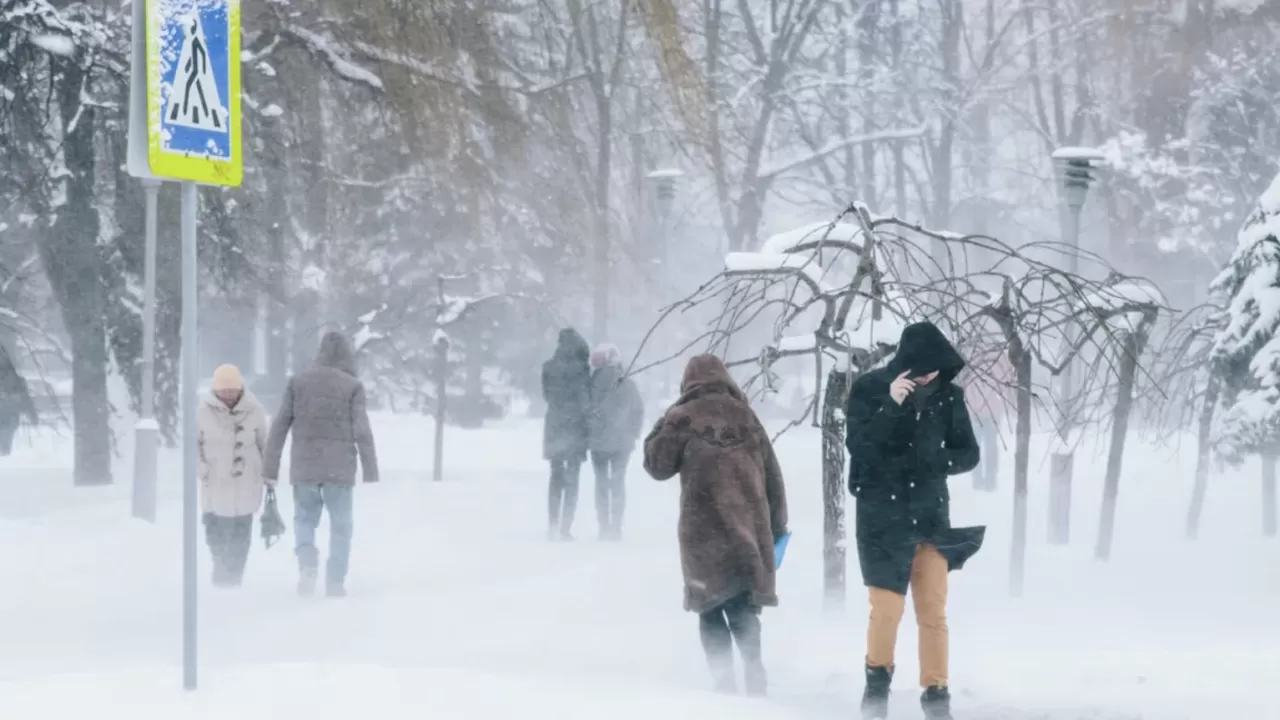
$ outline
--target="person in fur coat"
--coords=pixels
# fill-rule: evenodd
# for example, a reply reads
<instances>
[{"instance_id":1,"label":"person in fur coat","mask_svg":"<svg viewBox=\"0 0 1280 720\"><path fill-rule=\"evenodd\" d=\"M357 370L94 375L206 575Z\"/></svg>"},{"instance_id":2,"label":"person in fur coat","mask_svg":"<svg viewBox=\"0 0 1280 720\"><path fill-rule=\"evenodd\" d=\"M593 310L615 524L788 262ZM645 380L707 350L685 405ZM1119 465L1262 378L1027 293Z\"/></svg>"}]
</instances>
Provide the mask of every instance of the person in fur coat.
<instances>
[{"instance_id":1,"label":"person in fur coat","mask_svg":"<svg viewBox=\"0 0 1280 720\"><path fill-rule=\"evenodd\" d=\"M775 543L787 533L787 502L782 473L769 436L722 361L711 354L691 358L684 373L680 398L662 417L644 441L644 468L654 479L665 480L679 474L681 487L678 535L684 582L684 608L699 615L700 636L718 692L737 692L732 649L736 642L745 667L745 684L748 695L765 696L768 685L761 655L760 608L777 605Z\"/></svg>"}]
</instances>

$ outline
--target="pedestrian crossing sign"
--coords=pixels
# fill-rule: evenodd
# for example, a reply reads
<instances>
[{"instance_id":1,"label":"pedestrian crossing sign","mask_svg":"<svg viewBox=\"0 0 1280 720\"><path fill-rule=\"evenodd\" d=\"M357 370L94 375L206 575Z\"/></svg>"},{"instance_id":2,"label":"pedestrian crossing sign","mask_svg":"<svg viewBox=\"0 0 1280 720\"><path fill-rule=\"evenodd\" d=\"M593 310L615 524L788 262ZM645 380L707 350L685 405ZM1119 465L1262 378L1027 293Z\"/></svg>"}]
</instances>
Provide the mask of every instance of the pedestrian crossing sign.
<instances>
[{"instance_id":1,"label":"pedestrian crossing sign","mask_svg":"<svg viewBox=\"0 0 1280 720\"><path fill-rule=\"evenodd\" d=\"M160 177L223 186L239 186L243 176L243 158L241 149L240 76L240 0L146 0L148 157L151 173Z\"/></svg>"}]
</instances>

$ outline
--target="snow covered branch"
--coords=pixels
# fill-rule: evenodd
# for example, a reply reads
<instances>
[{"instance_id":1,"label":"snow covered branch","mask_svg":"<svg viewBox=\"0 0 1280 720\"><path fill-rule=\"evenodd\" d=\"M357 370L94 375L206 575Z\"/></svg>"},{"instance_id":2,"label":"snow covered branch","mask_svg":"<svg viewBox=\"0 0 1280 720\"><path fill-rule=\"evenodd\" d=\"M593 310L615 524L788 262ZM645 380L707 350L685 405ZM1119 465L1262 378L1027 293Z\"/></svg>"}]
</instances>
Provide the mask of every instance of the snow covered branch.
<instances>
[{"instance_id":1,"label":"snow covered branch","mask_svg":"<svg viewBox=\"0 0 1280 720\"><path fill-rule=\"evenodd\" d=\"M758 179L771 179L812 164L847 149L867 144L895 140L915 139L924 136L927 130L923 125L915 127L882 131L836 139L804 155L792 156L788 160L762 166L755 172Z\"/></svg>"},{"instance_id":2,"label":"snow covered branch","mask_svg":"<svg viewBox=\"0 0 1280 720\"><path fill-rule=\"evenodd\" d=\"M298 25L286 25L281 28L283 34L298 41L312 53L321 59L337 74L347 80L364 85L373 90L380 92L384 90L384 84L378 75L350 59L350 53L338 47L338 43L330 38Z\"/></svg>"},{"instance_id":3,"label":"snow covered branch","mask_svg":"<svg viewBox=\"0 0 1280 720\"><path fill-rule=\"evenodd\" d=\"M927 319L937 324L971 355L1027 355L1055 375L1089 348L1121 347L1125 336L1150 333L1152 323L1165 309L1164 297L1151 282L1110 272L1103 283L1061 270L1053 245L1032 245L1032 252L1017 251L992 237L937 231L893 217L874 216L866 207L855 203L830 222L814 224L768 238L757 252L730 253L723 271L691 296L667 309L659 324L671 314L719 303L722 309L717 322L674 357L698 345L727 357L734 368L757 363L761 372L743 384L748 387L762 379L766 388L772 387L770 367L783 358L813 356L821 379L823 357L843 367L867 370L891 354L906 323ZM761 330L760 321L771 322L770 339L744 357L732 357L732 351L743 338ZM1092 361L1111 363L1113 354L1098 351ZM1103 381L1118 374L1100 367L1094 376ZM989 260L983 264L971 258L980 250ZM998 298L981 288L1000 285ZM970 375L982 375L988 368L973 367ZM632 370L637 373L672 358Z\"/></svg>"}]
</instances>

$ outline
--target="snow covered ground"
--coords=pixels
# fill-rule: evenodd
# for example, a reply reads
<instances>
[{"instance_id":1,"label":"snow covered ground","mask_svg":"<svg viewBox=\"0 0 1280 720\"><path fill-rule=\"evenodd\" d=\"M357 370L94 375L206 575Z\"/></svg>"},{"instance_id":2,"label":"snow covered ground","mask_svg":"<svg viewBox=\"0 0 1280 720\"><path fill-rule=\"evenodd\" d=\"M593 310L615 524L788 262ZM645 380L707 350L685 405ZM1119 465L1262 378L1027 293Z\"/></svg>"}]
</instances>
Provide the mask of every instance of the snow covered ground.
<instances>
[{"instance_id":1,"label":"snow covered ground","mask_svg":"<svg viewBox=\"0 0 1280 720\"><path fill-rule=\"evenodd\" d=\"M245 589L232 593L201 586L201 689L193 695L180 692L180 539L174 455L166 455L159 523L154 527L128 518L128 460L120 462L116 488L71 490L69 440L48 435L27 441L0 463L0 706L3 717L56 718L106 711L136 718L215 718L354 717L371 710L381 718L767 718L856 718L866 611L852 555L848 612L837 619L822 615L818 438L811 430L793 431L780 444L796 535L780 579L782 607L765 612L766 654L772 688L767 702L710 695L693 617L683 612L675 541L676 485L651 482L636 465L631 476L626 543L596 543L591 481L585 472L575 544L551 544L544 540L545 484L538 423L514 420L483 431L449 430L445 484L430 483L430 421L386 416L375 419L385 482L359 488L350 598L340 601L297 599L290 544L253 549ZM1280 542L1261 539L1258 470L1213 477L1201 542L1187 544L1181 536L1191 477L1189 457L1138 447L1123 477L1114 560L1105 566L1091 561L1102 461L1089 448L1075 494L1074 544L1063 549L1044 544L1046 459L1033 456L1031 548L1026 596L1015 601L1006 595L1012 462L1003 463L1000 493L973 493L965 477L954 481L954 522L991 525L986 547L965 570L951 576L952 673L957 717L990 720L1221 720L1274 717L1274 681L1280 674ZM918 718L914 629L909 613L901 634L895 717Z\"/></svg>"}]
</instances>

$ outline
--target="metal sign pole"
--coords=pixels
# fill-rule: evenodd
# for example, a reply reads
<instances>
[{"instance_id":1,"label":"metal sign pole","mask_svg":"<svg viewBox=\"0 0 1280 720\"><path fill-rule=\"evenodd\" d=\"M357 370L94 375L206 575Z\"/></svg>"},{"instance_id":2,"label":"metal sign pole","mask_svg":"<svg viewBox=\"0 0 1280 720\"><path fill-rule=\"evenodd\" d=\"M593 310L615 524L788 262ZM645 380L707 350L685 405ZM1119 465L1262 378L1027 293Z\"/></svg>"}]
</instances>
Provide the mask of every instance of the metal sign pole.
<instances>
[{"instance_id":1,"label":"metal sign pole","mask_svg":"<svg viewBox=\"0 0 1280 720\"><path fill-rule=\"evenodd\" d=\"M197 538L198 468L197 385L198 365L197 314L198 291L197 282L197 222L198 202L197 185L188 181L181 184L181 252L182 272L181 373L183 460L183 646L184 688L189 691L197 687Z\"/></svg>"},{"instance_id":2,"label":"metal sign pole","mask_svg":"<svg viewBox=\"0 0 1280 720\"><path fill-rule=\"evenodd\" d=\"M183 686L189 691L197 688L198 596L197 570L198 552L198 371L198 199L196 183L228 187L238 187L244 178L241 145L241 0L201 0L195 4L160 0L134 0L133 48L130 81L129 172L136 176L181 181L181 252L182 274L181 363L181 401L183 456L182 538L183 584ZM147 357L154 360L154 345Z\"/></svg>"},{"instance_id":3,"label":"metal sign pole","mask_svg":"<svg viewBox=\"0 0 1280 720\"><path fill-rule=\"evenodd\" d=\"M156 518L157 487L157 449L159 428L154 415L154 403L157 236L157 216L158 194L162 182L154 178L144 178L142 182L145 192L145 237L142 384L139 420L136 425L134 468L132 492L132 513L134 517L154 523Z\"/></svg>"}]
</instances>

